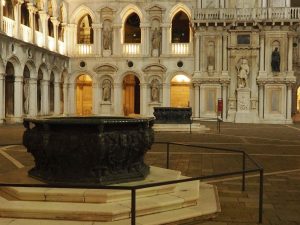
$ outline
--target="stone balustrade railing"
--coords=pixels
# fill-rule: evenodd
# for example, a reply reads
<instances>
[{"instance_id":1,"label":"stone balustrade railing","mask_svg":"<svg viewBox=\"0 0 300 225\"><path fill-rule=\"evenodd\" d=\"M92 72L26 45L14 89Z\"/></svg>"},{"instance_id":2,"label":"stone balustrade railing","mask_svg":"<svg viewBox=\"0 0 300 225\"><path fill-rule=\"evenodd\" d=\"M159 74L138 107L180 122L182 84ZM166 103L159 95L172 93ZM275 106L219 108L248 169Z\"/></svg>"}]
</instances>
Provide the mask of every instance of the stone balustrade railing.
<instances>
[{"instance_id":1,"label":"stone balustrade railing","mask_svg":"<svg viewBox=\"0 0 300 225\"><path fill-rule=\"evenodd\" d=\"M21 28L22 40L26 42L30 42L32 29L29 27L22 24L21 23L20 28Z\"/></svg>"},{"instance_id":2,"label":"stone balustrade railing","mask_svg":"<svg viewBox=\"0 0 300 225\"><path fill-rule=\"evenodd\" d=\"M195 14L194 17L196 21L212 21L225 20L244 21L248 21L271 20L300 20L300 8L293 8L281 7L283 8L277 7L279 8L228 8L206 9L199 9L195 10Z\"/></svg>"},{"instance_id":3,"label":"stone balustrade railing","mask_svg":"<svg viewBox=\"0 0 300 225\"><path fill-rule=\"evenodd\" d=\"M3 17L3 29L5 33L9 36L13 36L14 28L15 21L7 17Z\"/></svg>"}]
</instances>

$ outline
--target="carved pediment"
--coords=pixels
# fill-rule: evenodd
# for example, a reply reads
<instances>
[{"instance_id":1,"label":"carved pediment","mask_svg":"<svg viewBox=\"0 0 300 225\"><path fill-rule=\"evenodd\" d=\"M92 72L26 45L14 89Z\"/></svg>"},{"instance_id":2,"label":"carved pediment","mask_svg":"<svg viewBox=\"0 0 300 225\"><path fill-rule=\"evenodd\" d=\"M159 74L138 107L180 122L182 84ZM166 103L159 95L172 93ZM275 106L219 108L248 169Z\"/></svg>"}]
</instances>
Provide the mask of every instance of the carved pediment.
<instances>
[{"instance_id":1,"label":"carved pediment","mask_svg":"<svg viewBox=\"0 0 300 225\"><path fill-rule=\"evenodd\" d=\"M164 73L168 70L167 69L164 65L158 64L152 64L145 66L143 69L144 72L146 73L151 72L155 72Z\"/></svg>"},{"instance_id":2,"label":"carved pediment","mask_svg":"<svg viewBox=\"0 0 300 225\"><path fill-rule=\"evenodd\" d=\"M118 69L115 65L109 64L101 64L103 65L96 66L94 69L95 72L99 74L102 73L114 73L118 71Z\"/></svg>"},{"instance_id":3,"label":"carved pediment","mask_svg":"<svg viewBox=\"0 0 300 225\"><path fill-rule=\"evenodd\" d=\"M146 8L146 11L165 11L165 8L157 4L153 4L155 5L152 5Z\"/></svg>"}]
</instances>

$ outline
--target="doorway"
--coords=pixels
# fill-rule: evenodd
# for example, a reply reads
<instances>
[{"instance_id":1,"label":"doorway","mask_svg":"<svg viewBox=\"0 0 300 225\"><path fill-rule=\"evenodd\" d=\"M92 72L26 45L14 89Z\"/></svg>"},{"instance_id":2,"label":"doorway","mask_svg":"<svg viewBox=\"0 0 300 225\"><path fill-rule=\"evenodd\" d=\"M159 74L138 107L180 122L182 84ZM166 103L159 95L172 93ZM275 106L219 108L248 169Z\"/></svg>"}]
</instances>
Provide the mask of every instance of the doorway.
<instances>
[{"instance_id":1,"label":"doorway","mask_svg":"<svg viewBox=\"0 0 300 225\"><path fill-rule=\"evenodd\" d=\"M176 75L171 81L171 107L189 107L190 105L190 78L184 75Z\"/></svg>"},{"instance_id":2,"label":"doorway","mask_svg":"<svg viewBox=\"0 0 300 225\"><path fill-rule=\"evenodd\" d=\"M88 115L92 114L92 103L93 99L92 92L92 80L90 76L88 75L80 75L76 80L76 111L77 115Z\"/></svg>"},{"instance_id":3,"label":"doorway","mask_svg":"<svg viewBox=\"0 0 300 225\"><path fill-rule=\"evenodd\" d=\"M134 75L128 75L124 77L123 82L123 107L124 115L136 114L140 114L140 82L138 78Z\"/></svg>"}]
</instances>

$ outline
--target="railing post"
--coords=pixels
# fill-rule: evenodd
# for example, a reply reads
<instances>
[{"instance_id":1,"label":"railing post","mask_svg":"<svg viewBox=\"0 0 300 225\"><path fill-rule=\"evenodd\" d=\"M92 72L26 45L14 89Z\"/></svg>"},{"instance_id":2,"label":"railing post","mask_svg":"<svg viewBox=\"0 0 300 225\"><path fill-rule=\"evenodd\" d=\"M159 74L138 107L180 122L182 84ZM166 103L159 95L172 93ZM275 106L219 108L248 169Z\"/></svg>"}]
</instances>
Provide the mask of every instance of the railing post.
<instances>
[{"instance_id":1,"label":"railing post","mask_svg":"<svg viewBox=\"0 0 300 225\"><path fill-rule=\"evenodd\" d=\"M260 169L260 183L259 198L259 223L262 223L263 217L263 191L264 179L263 175L264 177L264 170L262 169Z\"/></svg>"},{"instance_id":2,"label":"railing post","mask_svg":"<svg viewBox=\"0 0 300 225\"><path fill-rule=\"evenodd\" d=\"M167 163L166 166L168 170L169 168L169 145L171 144L167 143Z\"/></svg>"},{"instance_id":3,"label":"railing post","mask_svg":"<svg viewBox=\"0 0 300 225\"><path fill-rule=\"evenodd\" d=\"M133 188L131 191L131 225L135 225L136 223L136 189Z\"/></svg>"},{"instance_id":4,"label":"railing post","mask_svg":"<svg viewBox=\"0 0 300 225\"><path fill-rule=\"evenodd\" d=\"M246 161L245 152L243 152L243 163L242 167L243 171L242 180L242 191L245 191L245 169Z\"/></svg>"}]
</instances>

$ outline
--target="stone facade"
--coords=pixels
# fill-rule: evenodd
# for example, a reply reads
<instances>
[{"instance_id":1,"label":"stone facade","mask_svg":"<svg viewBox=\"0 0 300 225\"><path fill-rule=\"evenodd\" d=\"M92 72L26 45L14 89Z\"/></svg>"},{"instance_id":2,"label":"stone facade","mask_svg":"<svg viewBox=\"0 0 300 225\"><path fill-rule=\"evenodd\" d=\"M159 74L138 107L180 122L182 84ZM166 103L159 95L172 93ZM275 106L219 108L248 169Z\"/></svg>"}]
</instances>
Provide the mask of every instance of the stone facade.
<instances>
[{"instance_id":1,"label":"stone facade","mask_svg":"<svg viewBox=\"0 0 300 225\"><path fill-rule=\"evenodd\" d=\"M300 57L298 42L298 25L300 21L300 8L293 7L293 2L272 0L188 0L177 2L165 0L160 2L148 1L103 1L91 2L64 0L66 1L39 1L35 3L1 1L0 25L0 122L19 122L24 117L31 117L51 115L76 115L79 98L78 76L87 75L91 78L91 113L97 115L126 115L131 113L152 116L154 107L171 106L173 78L177 75L183 75L190 79L187 106L193 107L193 117L217 117L217 100L223 98L223 108L221 115L224 121L244 123L292 123L292 115L296 110L296 91L300 83L296 78ZM128 76L134 77L129 83Z\"/></svg>"}]
</instances>

